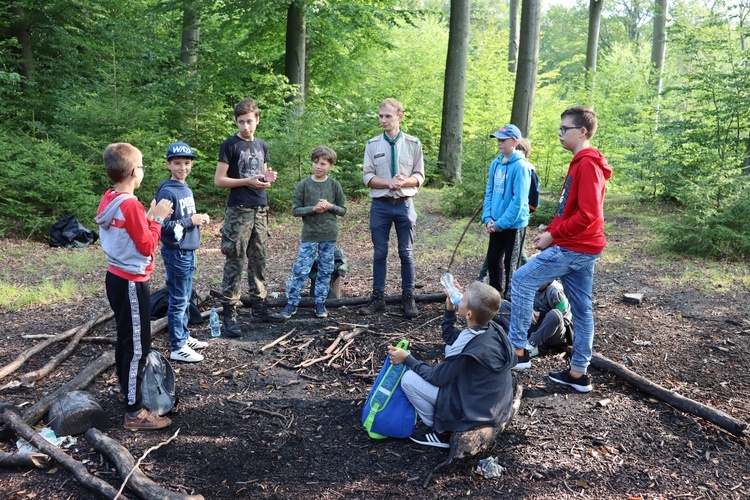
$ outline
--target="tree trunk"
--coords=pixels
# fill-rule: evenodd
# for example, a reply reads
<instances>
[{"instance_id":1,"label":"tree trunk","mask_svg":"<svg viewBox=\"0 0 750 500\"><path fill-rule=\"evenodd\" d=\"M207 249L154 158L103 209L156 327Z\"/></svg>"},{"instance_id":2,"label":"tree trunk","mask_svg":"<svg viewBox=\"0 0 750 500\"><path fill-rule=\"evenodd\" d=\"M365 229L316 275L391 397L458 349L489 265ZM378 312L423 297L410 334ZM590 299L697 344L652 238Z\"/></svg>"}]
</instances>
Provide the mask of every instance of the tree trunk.
<instances>
[{"instance_id":1,"label":"tree trunk","mask_svg":"<svg viewBox=\"0 0 750 500\"><path fill-rule=\"evenodd\" d=\"M195 66L198 61L198 55L197 48L200 38L200 0L185 0L183 10L183 22L181 52L181 61L188 66Z\"/></svg>"},{"instance_id":2,"label":"tree trunk","mask_svg":"<svg viewBox=\"0 0 750 500\"><path fill-rule=\"evenodd\" d=\"M509 31L508 58L508 72L515 73L517 69L518 56L519 38L518 8L519 0L509 0L509 16L510 20Z\"/></svg>"},{"instance_id":3,"label":"tree trunk","mask_svg":"<svg viewBox=\"0 0 750 500\"><path fill-rule=\"evenodd\" d=\"M303 102L305 95L305 77L304 72L306 55L305 50L306 28L304 17L304 3L295 1L289 4L287 14L286 37L285 74L290 84L295 85L297 89L296 94L290 99Z\"/></svg>"},{"instance_id":4,"label":"tree trunk","mask_svg":"<svg viewBox=\"0 0 750 500\"><path fill-rule=\"evenodd\" d=\"M666 19L668 12L668 0L655 0L653 24L653 36L651 58L651 68L649 78L652 85L655 89L656 102L655 111L655 122L658 128L660 112L660 99L662 92L662 86L663 82L662 78L665 58L667 33L666 32Z\"/></svg>"},{"instance_id":5,"label":"tree trunk","mask_svg":"<svg viewBox=\"0 0 750 500\"><path fill-rule=\"evenodd\" d=\"M519 66L516 75L511 120L521 131L524 137L530 132L535 92L538 62L540 29L541 23L541 0L527 0L522 2L521 25L519 51Z\"/></svg>"},{"instance_id":6,"label":"tree trunk","mask_svg":"<svg viewBox=\"0 0 750 500\"><path fill-rule=\"evenodd\" d=\"M30 29L25 9L21 6L16 6L12 8L12 13L18 17L12 24L11 31L16 38L20 47L20 52L22 63L20 73L25 79L22 83L23 88L26 88L26 82L35 82L35 66L31 42Z\"/></svg>"},{"instance_id":7,"label":"tree trunk","mask_svg":"<svg viewBox=\"0 0 750 500\"><path fill-rule=\"evenodd\" d=\"M603 4L604 0L590 0L589 9L588 38L587 43L586 64L585 68L586 72L586 82L590 97L590 102L593 101L593 96L595 84L595 80L598 52L598 48L600 25Z\"/></svg>"},{"instance_id":8,"label":"tree trunk","mask_svg":"<svg viewBox=\"0 0 750 500\"><path fill-rule=\"evenodd\" d=\"M443 166L445 181L461 183L461 167L463 126L469 34L470 30L470 0L451 0L449 40L445 74L440 147L438 162Z\"/></svg>"}]
</instances>

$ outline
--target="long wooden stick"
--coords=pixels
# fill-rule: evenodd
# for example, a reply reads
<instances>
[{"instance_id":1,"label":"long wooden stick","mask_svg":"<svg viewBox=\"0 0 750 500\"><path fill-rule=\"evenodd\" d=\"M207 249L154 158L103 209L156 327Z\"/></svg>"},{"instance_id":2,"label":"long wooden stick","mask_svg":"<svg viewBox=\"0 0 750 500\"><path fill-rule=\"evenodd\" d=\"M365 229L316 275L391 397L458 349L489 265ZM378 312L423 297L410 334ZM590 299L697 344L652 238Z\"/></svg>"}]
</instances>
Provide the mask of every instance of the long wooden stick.
<instances>
[{"instance_id":1,"label":"long wooden stick","mask_svg":"<svg viewBox=\"0 0 750 500\"><path fill-rule=\"evenodd\" d=\"M120 496L115 488L101 479L90 474L84 465L70 457L54 445L48 442L37 433L13 411L7 407L0 406L0 420L37 449L56 460L61 466L73 473L77 480L87 488L96 492L109 499L126 498Z\"/></svg>"},{"instance_id":2,"label":"long wooden stick","mask_svg":"<svg viewBox=\"0 0 750 500\"><path fill-rule=\"evenodd\" d=\"M287 333L276 339L268 344L267 344L261 348L261 352L262 352L278 344L287 338L291 335L296 331L296 327L295 327Z\"/></svg>"},{"instance_id":3,"label":"long wooden stick","mask_svg":"<svg viewBox=\"0 0 750 500\"><path fill-rule=\"evenodd\" d=\"M729 415L718 409L710 407L688 398L679 395L641 376L630 370L623 365L594 352L591 361L591 366L611 372L640 390L663 401L677 409L702 418L735 435L743 434L748 424Z\"/></svg>"},{"instance_id":4,"label":"long wooden stick","mask_svg":"<svg viewBox=\"0 0 750 500\"><path fill-rule=\"evenodd\" d=\"M110 310L109 313L102 312L97 314L93 319L82 325L70 329L41 342L21 353L10 363L0 370L0 380L15 371L34 355L51 345L55 343L68 338L83 330L85 333L95 326L114 317L114 313Z\"/></svg>"},{"instance_id":5,"label":"long wooden stick","mask_svg":"<svg viewBox=\"0 0 750 500\"><path fill-rule=\"evenodd\" d=\"M458 249L468 229L478 214L483 208L483 205L480 205L475 211L468 221L454 249L450 260L447 269L448 273L451 268L455 258Z\"/></svg>"}]
</instances>

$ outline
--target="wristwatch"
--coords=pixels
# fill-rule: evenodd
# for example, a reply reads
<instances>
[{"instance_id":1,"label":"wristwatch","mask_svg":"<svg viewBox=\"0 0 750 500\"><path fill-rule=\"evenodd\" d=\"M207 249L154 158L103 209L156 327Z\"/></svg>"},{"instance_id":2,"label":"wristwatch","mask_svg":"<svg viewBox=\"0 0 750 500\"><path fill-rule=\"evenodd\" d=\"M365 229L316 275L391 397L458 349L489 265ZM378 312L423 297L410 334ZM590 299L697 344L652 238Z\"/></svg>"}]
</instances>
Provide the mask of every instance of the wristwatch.
<instances>
[{"instance_id":1,"label":"wristwatch","mask_svg":"<svg viewBox=\"0 0 750 500\"><path fill-rule=\"evenodd\" d=\"M153 221L160 223L158 224L163 224L163 218L161 217L155 217L154 216Z\"/></svg>"}]
</instances>

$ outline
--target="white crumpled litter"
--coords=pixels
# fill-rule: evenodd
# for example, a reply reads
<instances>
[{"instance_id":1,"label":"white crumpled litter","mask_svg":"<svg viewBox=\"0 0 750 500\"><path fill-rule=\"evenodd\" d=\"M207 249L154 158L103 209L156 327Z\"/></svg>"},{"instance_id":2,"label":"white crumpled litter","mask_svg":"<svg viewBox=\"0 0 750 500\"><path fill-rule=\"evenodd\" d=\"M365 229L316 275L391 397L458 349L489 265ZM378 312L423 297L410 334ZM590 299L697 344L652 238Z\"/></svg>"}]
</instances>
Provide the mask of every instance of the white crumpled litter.
<instances>
[{"instance_id":1,"label":"white crumpled litter","mask_svg":"<svg viewBox=\"0 0 750 500\"><path fill-rule=\"evenodd\" d=\"M276 299L279 298L280 294L279 292L271 292L270 294L272 298Z\"/></svg>"},{"instance_id":2,"label":"white crumpled litter","mask_svg":"<svg viewBox=\"0 0 750 500\"><path fill-rule=\"evenodd\" d=\"M631 342L634 344L640 346L649 346L651 345L651 341L641 340L640 339L636 339Z\"/></svg>"},{"instance_id":3,"label":"white crumpled litter","mask_svg":"<svg viewBox=\"0 0 750 500\"><path fill-rule=\"evenodd\" d=\"M66 439L65 437L61 438L57 437L53 429L46 427L39 431L39 435L52 444L56 446L60 446ZM23 439L19 439L16 444L18 449L22 453L33 453L38 451L30 443Z\"/></svg>"},{"instance_id":4,"label":"white crumpled litter","mask_svg":"<svg viewBox=\"0 0 750 500\"><path fill-rule=\"evenodd\" d=\"M505 471L505 468L500 465L496 457L490 455L490 457L480 460L475 473L482 475L486 479L494 478L497 477Z\"/></svg>"}]
</instances>

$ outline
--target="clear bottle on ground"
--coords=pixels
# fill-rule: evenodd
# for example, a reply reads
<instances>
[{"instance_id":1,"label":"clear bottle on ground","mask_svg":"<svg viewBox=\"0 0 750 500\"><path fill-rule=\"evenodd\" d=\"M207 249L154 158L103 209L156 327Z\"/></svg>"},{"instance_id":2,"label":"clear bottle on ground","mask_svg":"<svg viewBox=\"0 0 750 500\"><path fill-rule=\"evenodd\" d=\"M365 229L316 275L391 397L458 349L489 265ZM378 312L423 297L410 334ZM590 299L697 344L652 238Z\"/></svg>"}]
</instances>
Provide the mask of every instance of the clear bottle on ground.
<instances>
[{"instance_id":1,"label":"clear bottle on ground","mask_svg":"<svg viewBox=\"0 0 750 500\"><path fill-rule=\"evenodd\" d=\"M221 324L220 319L215 307L212 307L210 315L210 329L211 337L219 337L221 334Z\"/></svg>"}]
</instances>

